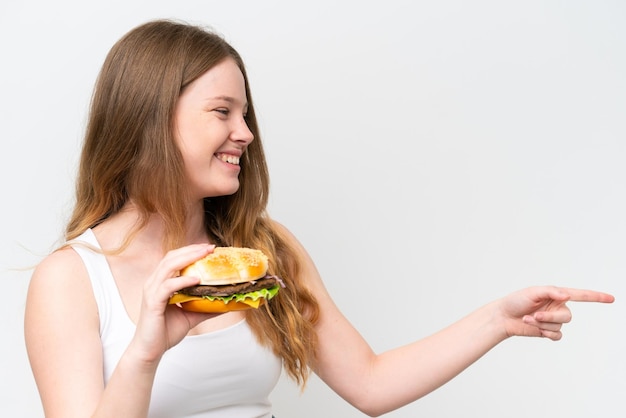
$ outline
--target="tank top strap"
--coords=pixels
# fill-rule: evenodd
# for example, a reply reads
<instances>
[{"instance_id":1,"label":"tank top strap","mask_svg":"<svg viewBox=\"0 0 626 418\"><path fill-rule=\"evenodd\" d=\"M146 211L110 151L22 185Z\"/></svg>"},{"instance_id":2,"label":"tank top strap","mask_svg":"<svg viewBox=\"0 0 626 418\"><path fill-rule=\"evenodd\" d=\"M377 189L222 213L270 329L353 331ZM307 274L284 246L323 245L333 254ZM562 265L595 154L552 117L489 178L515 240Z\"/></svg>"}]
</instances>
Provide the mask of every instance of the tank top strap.
<instances>
[{"instance_id":1,"label":"tank top strap","mask_svg":"<svg viewBox=\"0 0 626 418\"><path fill-rule=\"evenodd\" d=\"M108 333L112 327L116 327L115 332L120 332L119 326L123 324L130 327L129 331L134 330L134 325L128 316L115 281L105 255L101 252L101 248L94 233L91 229L87 229L84 233L69 243L81 258L87 270L97 305L100 318L100 335L102 336Z\"/></svg>"}]
</instances>

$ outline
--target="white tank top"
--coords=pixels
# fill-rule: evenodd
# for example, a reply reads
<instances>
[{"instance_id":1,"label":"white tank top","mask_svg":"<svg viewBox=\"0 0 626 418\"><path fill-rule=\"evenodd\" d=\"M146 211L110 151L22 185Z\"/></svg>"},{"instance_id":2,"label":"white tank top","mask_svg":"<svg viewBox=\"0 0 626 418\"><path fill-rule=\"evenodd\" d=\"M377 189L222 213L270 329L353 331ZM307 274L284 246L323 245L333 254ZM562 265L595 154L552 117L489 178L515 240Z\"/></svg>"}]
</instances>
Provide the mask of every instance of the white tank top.
<instances>
[{"instance_id":1,"label":"white tank top","mask_svg":"<svg viewBox=\"0 0 626 418\"><path fill-rule=\"evenodd\" d=\"M243 320L235 325L210 333L185 337L180 343L166 352L157 368L148 418L271 418L271 404L268 397L280 377L282 367L280 359L269 350L258 343L247 322ZM127 314L105 256L75 242L83 242L100 249L92 230L88 230L72 242L72 246L82 259L87 269L97 304L100 320L100 333L103 349L103 376L106 385L120 358L134 335L135 325Z\"/></svg>"}]
</instances>

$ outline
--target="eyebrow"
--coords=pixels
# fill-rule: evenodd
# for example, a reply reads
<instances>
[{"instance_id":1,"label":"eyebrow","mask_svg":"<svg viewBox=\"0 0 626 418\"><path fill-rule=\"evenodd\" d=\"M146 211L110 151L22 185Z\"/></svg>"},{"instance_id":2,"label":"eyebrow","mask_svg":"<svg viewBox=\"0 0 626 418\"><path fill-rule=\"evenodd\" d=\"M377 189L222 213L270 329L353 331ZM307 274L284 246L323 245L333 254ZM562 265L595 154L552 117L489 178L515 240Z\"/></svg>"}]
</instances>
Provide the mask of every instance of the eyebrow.
<instances>
[{"instance_id":1,"label":"eyebrow","mask_svg":"<svg viewBox=\"0 0 626 418\"><path fill-rule=\"evenodd\" d=\"M222 95L219 96L209 97L208 96L207 100L221 100L233 103L236 101L233 97Z\"/></svg>"},{"instance_id":2,"label":"eyebrow","mask_svg":"<svg viewBox=\"0 0 626 418\"><path fill-rule=\"evenodd\" d=\"M230 96L222 95L219 96L209 97L205 100L209 101L216 100L220 100L225 101L229 103L236 103L239 101L238 100ZM244 107L248 107L248 103L247 100L243 103Z\"/></svg>"}]
</instances>

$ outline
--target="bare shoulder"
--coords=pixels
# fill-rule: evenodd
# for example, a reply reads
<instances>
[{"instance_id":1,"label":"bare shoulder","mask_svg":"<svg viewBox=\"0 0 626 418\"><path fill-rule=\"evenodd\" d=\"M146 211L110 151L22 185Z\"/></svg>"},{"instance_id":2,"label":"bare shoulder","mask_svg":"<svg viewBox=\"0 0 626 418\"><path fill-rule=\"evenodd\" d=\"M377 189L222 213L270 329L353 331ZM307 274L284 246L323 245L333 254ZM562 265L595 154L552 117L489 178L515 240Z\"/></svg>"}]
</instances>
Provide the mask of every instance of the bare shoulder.
<instances>
[{"instance_id":1,"label":"bare shoulder","mask_svg":"<svg viewBox=\"0 0 626 418\"><path fill-rule=\"evenodd\" d=\"M274 226L284 240L295 252L299 260L301 267L301 276L303 284L307 286L316 296L320 306L328 305L333 303L324 285L321 277L314 261L304 246L292 232L288 228L277 221L272 220Z\"/></svg>"},{"instance_id":2,"label":"bare shoulder","mask_svg":"<svg viewBox=\"0 0 626 418\"><path fill-rule=\"evenodd\" d=\"M97 309L87 271L81 258L70 246L56 251L44 258L35 269L31 278L26 301L26 321L27 333L30 329L42 327L45 322L47 326L54 325L48 322L61 321L69 318L73 324L83 321L92 321L97 319Z\"/></svg>"},{"instance_id":3,"label":"bare shoulder","mask_svg":"<svg viewBox=\"0 0 626 418\"><path fill-rule=\"evenodd\" d=\"M273 219L269 219L272 226L279 234L284 235L289 235L284 237L285 238L293 237L293 234L281 223L275 219L271 218Z\"/></svg>"},{"instance_id":4,"label":"bare shoulder","mask_svg":"<svg viewBox=\"0 0 626 418\"><path fill-rule=\"evenodd\" d=\"M70 296L80 291L83 286L90 286L89 283L86 269L79 255L70 247L66 247L52 253L42 260L35 269L31 279L29 293L31 291L35 292L41 289L50 292L61 294L66 293Z\"/></svg>"},{"instance_id":5,"label":"bare shoulder","mask_svg":"<svg viewBox=\"0 0 626 418\"><path fill-rule=\"evenodd\" d=\"M271 223L274 230L278 233L281 238L285 240L286 244L293 248L299 255L299 256L306 255L306 250L300 242L296 237L286 226L274 219L271 219ZM308 256L305 257L308 258Z\"/></svg>"}]
</instances>

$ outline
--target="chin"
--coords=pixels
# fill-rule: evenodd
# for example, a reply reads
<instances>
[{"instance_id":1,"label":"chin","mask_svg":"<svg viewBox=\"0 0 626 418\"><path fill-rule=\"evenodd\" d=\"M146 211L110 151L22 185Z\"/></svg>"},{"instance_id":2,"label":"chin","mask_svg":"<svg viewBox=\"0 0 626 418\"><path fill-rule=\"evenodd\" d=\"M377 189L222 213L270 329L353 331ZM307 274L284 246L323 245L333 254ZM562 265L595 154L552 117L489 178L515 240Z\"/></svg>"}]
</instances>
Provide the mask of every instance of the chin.
<instances>
[{"instance_id":1,"label":"chin","mask_svg":"<svg viewBox=\"0 0 626 418\"><path fill-rule=\"evenodd\" d=\"M229 196L235 194L239 189L239 183L236 184L238 185L231 187L223 187L218 190L213 190L207 193L204 197L207 198L225 196Z\"/></svg>"}]
</instances>

